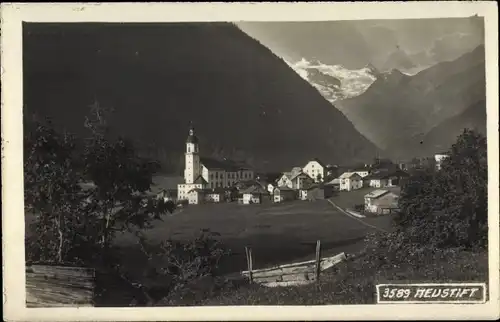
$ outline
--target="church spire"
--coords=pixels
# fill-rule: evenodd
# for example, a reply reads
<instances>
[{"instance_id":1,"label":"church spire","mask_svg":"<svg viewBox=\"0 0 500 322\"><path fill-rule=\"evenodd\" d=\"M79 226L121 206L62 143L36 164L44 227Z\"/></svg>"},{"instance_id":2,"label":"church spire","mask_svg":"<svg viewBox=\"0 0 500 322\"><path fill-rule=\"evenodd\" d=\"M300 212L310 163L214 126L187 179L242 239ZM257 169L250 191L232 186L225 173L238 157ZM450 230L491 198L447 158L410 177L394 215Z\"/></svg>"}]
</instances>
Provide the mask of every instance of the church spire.
<instances>
[{"instance_id":1,"label":"church spire","mask_svg":"<svg viewBox=\"0 0 500 322\"><path fill-rule=\"evenodd\" d=\"M186 143L197 144L198 144L198 139L195 135L194 130L194 128L191 120L190 124L189 135L187 139Z\"/></svg>"},{"instance_id":2,"label":"church spire","mask_svg":"<svg viewBox=\"0 0 500 322\"><path fill-rule=\"evenodd\" d=\"M194 128L193 123L194 122L190 121L189 126L189 135L192 136L194 135Z\"/></svg>"}]
</instances>

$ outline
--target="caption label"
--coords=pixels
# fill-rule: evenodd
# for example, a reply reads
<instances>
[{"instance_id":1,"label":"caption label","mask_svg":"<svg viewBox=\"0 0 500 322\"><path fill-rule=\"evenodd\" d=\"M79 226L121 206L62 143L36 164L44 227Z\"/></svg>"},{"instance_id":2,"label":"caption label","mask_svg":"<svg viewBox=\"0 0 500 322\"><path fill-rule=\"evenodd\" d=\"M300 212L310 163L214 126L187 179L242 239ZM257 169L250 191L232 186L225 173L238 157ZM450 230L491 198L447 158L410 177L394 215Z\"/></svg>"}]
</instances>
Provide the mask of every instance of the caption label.
<instances>
[{"instance_id":1,"label":"caption label","mask_svg":"<svg viewBox=\"0 0 500 322\"><path fill-rule=\"evenodd\" d=\"M436 284L380 284L376 285L377 295L377 303L401 303L405 304L416 303L486 303L486 283L464 283L442 284Z\"/></svg>"}]
</instances>

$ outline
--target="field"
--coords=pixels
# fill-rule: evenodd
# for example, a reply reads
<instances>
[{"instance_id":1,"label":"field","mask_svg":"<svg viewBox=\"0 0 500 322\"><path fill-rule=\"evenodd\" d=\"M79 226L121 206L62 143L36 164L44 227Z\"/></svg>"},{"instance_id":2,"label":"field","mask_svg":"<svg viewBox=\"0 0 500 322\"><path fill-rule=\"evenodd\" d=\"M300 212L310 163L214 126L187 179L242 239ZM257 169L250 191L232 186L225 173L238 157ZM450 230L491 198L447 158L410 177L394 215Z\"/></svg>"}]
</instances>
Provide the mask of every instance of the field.
<instances>
[{"instance_id":1,"label":"field","mask_svg":"<svg viewBox=\"0 0 500 322\"><path fill-rule=\"evenodd\" d=\"M244 250L245 245L252 247L254 256L254 268L259 268L274 264L282 263L295 260L310 259L314 258L316 240L321 240L325 256L342 252L350 253L359 251L363 245L363 239L366 234L373 229L343 214L337 210L325 200L315 202L295 201L281 204L241 205L234 203L194 205L178 210L173 214L155 223L154 228L147 231L147 237L152 243L157 243L165 239L188 240L193 238L203 228L220 234L221 241L231 250L232 254L222 265L223 272L235 272L246 268L246 262ZM130 253L134 251L135 237L131 234L127 233L119 236L116 240L117 246L128 250L126 258L130 259L129 265L133 266L135 261ZM367 218L372 225L384 228L388 228L391 217Z\"/></svg>"},{"instance_id":2,"label":"field","mask_svg":"<svg viewBox=\"0 0 500 322\"><path fill-rule=\"evenodd\" d=\"M192 205L178 209L172 214L164 216L163 220L154 222L152 228L144 231L148 241L154 244L166 239L185 240L193 239L203 228L219 233L222 244L231 250L231 255L221 262L220 274L237 272L246 269L245 245L253 248L254 268L262 268L270 265L312 259L314 258L316 240L321 240L323 256L334 255L343 252L350 254L360 251L364 245L364 238L373 228L363 224L365 222L383 229L389 229L391 216L382 216L374 218L364 218L359 222L337 210L326 199L313 202L303 201L295 201L277 204L269 202L259 205L242 205L235 203ZM163 266L162 262L149 263L137 244L137 238L130 232L118 234L114 244L121 254L122 267L132 279L148 284L157 282L144 276L145 271L153 265L157 268ZM351 193L343 193L334 198L338 204L351 202ZM26 215L26 223L31 221L31 216ZM361 203L363 193L355 203Z\"/></svg>"}]
</instances>

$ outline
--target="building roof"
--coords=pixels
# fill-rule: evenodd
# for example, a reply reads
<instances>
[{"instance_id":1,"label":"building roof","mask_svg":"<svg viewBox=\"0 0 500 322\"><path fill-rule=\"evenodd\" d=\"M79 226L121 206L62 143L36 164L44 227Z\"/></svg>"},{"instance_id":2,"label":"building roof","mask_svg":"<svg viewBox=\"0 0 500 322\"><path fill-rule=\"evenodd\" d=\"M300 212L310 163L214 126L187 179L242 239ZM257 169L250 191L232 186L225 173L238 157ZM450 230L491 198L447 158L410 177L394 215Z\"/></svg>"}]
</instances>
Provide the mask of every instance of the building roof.
<instances>
[{"instance_id":1,"label":"building roof","mask_svg":"<svg viewBox=\"0 0 500 322\"><path fill-rule=\"evenodd\" d=\"M292 172L284 172L280 175L279 179L280 179L284 176L286 176L290 181L292 177Z\"/></svg>"},{"instance_id":2,"label":"building roof","mask_svg":"<svg viewBox=\"0 0 500 322\"><path fill-rule=\"evenodd\" d=\"M193 183L196 184L207 184L207 181L201 176L203 175L199 175L194 181Z\"/></svg>"},{"instance_id":3,"label":"building roof","mask_svg":"<svg viewBox=\"0 0 500 322\"><path fill-rule=\"evenodd\" d=\"M238 162L237 162L230 160L220 160L212 158L205 157L201 157L200 160L203 166L210 170L221 170L229 172L236 172L242 170L250 170L250 167L245 164Z\"/></svg>"},{"instance_id":4,"label":"building roof","mask_svg":"<svg viewBox=\"0 0 500 322\"><path fill-rule=\"evenodd\" d=\"M365 198L376 199L388 193L389 191L387 190L380 189L372 191L364 196Z\"/></svg>"},{"instance_id":5,"label":"building roof","mask_svg":"<svg viewBox=\"0 0 500 322\"><path fill-rule=\"evenodd\" d=\"M246 189L253 186L258 187L265 188L265 184L262 183L256 180L246 180L244 181L239 181L234 184L236 187L240 187L240 189Z\"/></svg>"},{"instance_id":6,"label":"building roof","mask_svg":"<svg viewBox=\"0 0 500 322\"><path fill-rule=\"evenodd\" d=\"M399 170L391 171L387 170L383 170L376 172L373 173L364 178L366 180L375 180L386 179L392 177L408 177L409 175L405 172L401 170L397 169Z\"/></svg>"},{"instance_id":7,"label":"building roof","mask_svg":"<svg viewBox=\"0 0 500 322\"><path fill-rule=\"evenodd\" d=\"M305 176L307 178L311 179L313 178L309 178L311 177L305 173L301 172L299 173L297 173L290 178L290 180L293 180L299 177L300 176Z\"/></svg>"},{"instance_id":8,"label":"building roof","mask_svg":"<svg viewBox=\"0 0 500 322\"><path fill-rule=\"evenodd\" d=\"M190 190L189 189L188 193L195 192L200 193L204 193L208 190L207 189L195 188Z\"/></svg>"},{"instance_id":9,"label":"building roof","mask_svg":"<svg viewBox=\"0 0 500 322\"><path fill-rule=\"evenodd\" d=\"M81 267L51 266L52 265L32 265L26 267L26 307L52 307L75 306L93 306L93 302L95 283L94 277L96 272L92 269Z\"/></svg>"},{"instance_id":10,"label":"building roof","mask_svg":"<svg viewBox=\"0 0 500 322\"><path fill-rule=\"evenodd\" d=\"M352 179L358 177L356 178L361 178L361 176L355 172L345 172L338 178L341 179Z\"/></svg>"},{"instance_id":11,"label":"building roof","mask_svg":"<svg viewBox=\"0 0 500 322\"><path fill-rule=\"evenodd\" d=\"M338 185L340 184L340 180L341 179L337 178L335 179L334 179L329 182L325 183L325 185Z\"/></svg>"},{"instance_id":12,"label":"building roof","mask_svg":"<svg viewBox=\"0 0 500 322\"><path fill-rule=\"evenodd\" d=\"M324 169L325 165L322 161L317 158L313 158L315 159L310 160L306 165L310 163L311 162L315 161L316 162L322 167L323 167Z\"/></svg>"},{"instance_id":13,"label":"building roof","mask_svg":"<svg viewBox=\"0 0 500 322\"><path fill-rule=\"evenodd\" d=\"M243 194L266 194L267 192L268 191L260 186L250 186L240 192Z\"/></svg>"}]
</instances>

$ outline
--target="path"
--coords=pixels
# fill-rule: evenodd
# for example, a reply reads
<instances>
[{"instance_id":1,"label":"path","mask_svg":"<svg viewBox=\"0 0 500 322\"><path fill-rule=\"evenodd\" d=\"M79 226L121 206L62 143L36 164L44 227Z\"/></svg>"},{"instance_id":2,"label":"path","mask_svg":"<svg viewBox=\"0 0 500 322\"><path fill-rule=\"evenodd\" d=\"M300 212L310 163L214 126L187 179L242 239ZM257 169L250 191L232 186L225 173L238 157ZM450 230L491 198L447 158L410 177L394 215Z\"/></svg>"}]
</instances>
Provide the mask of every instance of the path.
<instances>
[{"instance_id":1,"label":"path","mask_svg":"<svg viewBox=\"0 0 500 322\"><path fill-rule=\"evenodd\" d=\"M387 231L383 229L373 225L369 224L362 220L350 214L333 202L332 200L328 199L328 201L331 205L337 209L342 213L350 218L355 220L368 227L370 227L383 232L387 232Z\"/></svg>"}]
</instances>

